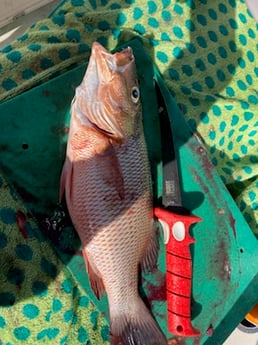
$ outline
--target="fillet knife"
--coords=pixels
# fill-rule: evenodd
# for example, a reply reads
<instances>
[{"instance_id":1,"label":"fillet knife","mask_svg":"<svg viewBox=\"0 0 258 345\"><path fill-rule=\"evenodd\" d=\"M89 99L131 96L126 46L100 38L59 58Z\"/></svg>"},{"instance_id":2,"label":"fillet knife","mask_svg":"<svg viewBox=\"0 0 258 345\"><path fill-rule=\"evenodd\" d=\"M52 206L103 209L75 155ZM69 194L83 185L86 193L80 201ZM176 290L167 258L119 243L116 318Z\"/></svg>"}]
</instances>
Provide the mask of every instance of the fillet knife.
<instances>
[{"instance_id":1,"label":"fillet knife","mask_svg":"<svg viewBox=\"0 0 258 345\"><path fill-rule=\"evenodd\" d=\"M199 222L201 218L189 214L189 211L182 206L181 190L180 185L177 158L171 123L165 102L162 93L157 84L156 85L159 108L159 118L160 124L163 170L163 180L162 207L155 207L154 212L162 226L164 233L164 241L166 245L166 288L167 300L168 330L172 333L181 336L197 336L201 333L193 327L191 321L191 301L192 279L192 262L190 246L195 240L190 236L189 229L192 224Z\"/></svg>"}]
</instances>

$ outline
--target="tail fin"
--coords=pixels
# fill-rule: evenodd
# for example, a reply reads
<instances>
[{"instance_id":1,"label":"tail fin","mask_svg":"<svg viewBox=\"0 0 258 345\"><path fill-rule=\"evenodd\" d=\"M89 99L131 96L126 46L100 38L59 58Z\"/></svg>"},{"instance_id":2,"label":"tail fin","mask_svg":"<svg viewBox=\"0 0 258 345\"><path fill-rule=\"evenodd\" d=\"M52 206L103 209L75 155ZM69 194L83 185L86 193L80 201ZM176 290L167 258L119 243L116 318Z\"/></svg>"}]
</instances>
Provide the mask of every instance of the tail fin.
<instances>
[{"instance_id":1,"label":"tail fin","mask_svg":"<svg viewBox=\"0 0 258 345\"><path fill-rule=\"evenodd\" d=\"M111 306L110 315L110 330L112 334L116 336L121 337L124 345L167 345L166 339L155 320L153 318L141 299L139 297L136 302L128 304L127 310L123 309L119 314L119 310L112 310L113 308Z\"/></svg>"}]
</instances>

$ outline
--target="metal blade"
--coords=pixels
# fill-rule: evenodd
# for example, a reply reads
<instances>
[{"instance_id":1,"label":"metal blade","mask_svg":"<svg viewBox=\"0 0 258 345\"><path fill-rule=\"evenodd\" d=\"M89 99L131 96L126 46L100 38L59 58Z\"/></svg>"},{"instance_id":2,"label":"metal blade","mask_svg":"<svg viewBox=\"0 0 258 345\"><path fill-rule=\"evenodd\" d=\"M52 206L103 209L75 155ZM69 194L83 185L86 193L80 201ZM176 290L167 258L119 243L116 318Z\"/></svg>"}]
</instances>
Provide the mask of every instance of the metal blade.
<instances>
[{"instance_id":1,"label":"metal blade","mask_svg":"<svg viewBox=\"0 0 258 345\"><path fill-rule=\"evenodd\" d=\"M182 207L181 193L179 180L177 160L176 156L175 149L169 116L163 96L156 83L156 89L158 98L159 110L160 123L161 133L162 153L163 165L163 190L162 203L164 207Z\"/></svg>"}]
</instances>

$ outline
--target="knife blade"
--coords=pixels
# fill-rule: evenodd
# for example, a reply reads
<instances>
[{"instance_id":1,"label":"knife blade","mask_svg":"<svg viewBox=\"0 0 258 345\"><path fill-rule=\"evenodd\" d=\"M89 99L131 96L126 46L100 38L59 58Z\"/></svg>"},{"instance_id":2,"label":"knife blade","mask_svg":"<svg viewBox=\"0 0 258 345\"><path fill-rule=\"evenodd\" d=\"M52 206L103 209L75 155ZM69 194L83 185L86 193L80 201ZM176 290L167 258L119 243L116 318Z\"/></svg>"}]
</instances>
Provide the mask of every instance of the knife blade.
<instances>
[{"instance_id":1,"label":"knife blade","mask_svg":"<svg viewBox=\"0 0 258 345\"><path fill-rule=\"evenodd\" d=\"M201 333L193 327L191 321L191 301L192 279L192 262L190 246L195 240L190 236L189 229L192 224L199 222L201 218L190 214L188 210L182 206L181 190L177 159L177 153L175 148L174 137L172 131L171 121L165 101L161 91L156 82L156 92L158 97L161 138L163 173L163 182L162 207L155 207L154 214L158 219L162 226L164 234L164 241L166 245L166 289L167 299L168 329L171 333L182 336L197 336Z\"/></svg>"}]
</instances>

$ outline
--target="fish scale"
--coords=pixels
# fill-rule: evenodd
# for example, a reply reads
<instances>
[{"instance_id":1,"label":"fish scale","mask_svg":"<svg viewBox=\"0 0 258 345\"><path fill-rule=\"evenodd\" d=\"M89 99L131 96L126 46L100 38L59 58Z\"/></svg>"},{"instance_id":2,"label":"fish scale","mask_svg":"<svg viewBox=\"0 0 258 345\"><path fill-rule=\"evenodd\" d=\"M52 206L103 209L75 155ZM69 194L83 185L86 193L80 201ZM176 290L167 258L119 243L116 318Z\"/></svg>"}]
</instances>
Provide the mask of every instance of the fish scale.
<instances>
[{"instance_id":1,"label":"fish scale","mask_svg":"<svg viewBox=\"0 0 258 345\"><path fill-rule=\"evenodd\" d=\"M79 170L78 177L72 186L73 194L77 196L78 201L73 200L74 207L70 212L72 218L77 220L81 218L80 227L88 230L83 233L79 232L83 244L90 242L87 246L87 251L94 254L95 258L95 264L99 270L104 271L103 280L107 282L107 291L109 280L118 281L119 274L124 270L123 279L125 279L125 273L132 275L130 270L127 272L121 264L121 254L126 260L131 257L133 262L128 262L136 268L142 257L152 230L150 176L144 173L149 170L148 166L146 145L140 132L138 138L130 138L125 145L115 145L116 153L123 177L125 194L123 204L120 199L111 205L103 202L104 197L110 192L110 186L103 185L102 180L102 174L97 173L96 162L90 158L89 151L87 151L84 158L80 154L80 161L75 164L73 170L74 176ZM119 265L120 272L116 272L116 266L111 253L116 253L116 260ZM133 257L131 255L140 244L142 250L137 252L138 256ZM81 217L85 212L87 210L87 218ZM91 195L91 198L87 199L83 195ZM124 237L122 239L119 232L122 232ZM94 240L90 241L93 233L94 235ZM116 292L116 298L121 299ZM131 149L126 149L127 145ZM85 181L90 181L90 183L85 183ZM103 261L103 256L107 258ZM114 289L112 285L111 293ZM129 209L132 213L128 214Z\"/></svg>"}]
</instances>

